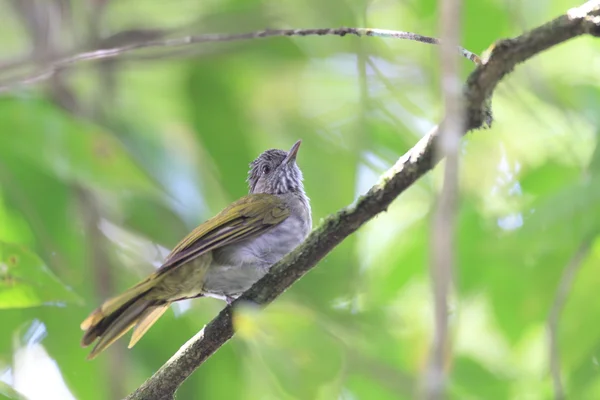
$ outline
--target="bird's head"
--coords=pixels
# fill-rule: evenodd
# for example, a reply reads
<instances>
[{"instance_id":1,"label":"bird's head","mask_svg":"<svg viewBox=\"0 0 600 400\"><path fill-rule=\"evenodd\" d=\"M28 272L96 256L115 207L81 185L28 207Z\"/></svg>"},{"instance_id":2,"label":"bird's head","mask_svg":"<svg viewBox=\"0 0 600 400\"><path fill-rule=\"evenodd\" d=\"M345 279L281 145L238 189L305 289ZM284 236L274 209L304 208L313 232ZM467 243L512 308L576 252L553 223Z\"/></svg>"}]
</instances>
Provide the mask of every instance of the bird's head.
<instances>
[{"instance_id":1,"label":"bird's head","mask_svg":"<svg viewBox=\"0 0 600 400\"><path fill-rule=\"evenodd\" d=\"M299 139L288 152L277 149L271 149L264 152L250 164L250 170L248 176L249 192L252 194L260 193L277 194L283 194L293 192L304 191L302 173L296 163L296 158L301 142Z\"/></svg>"}]
</instances>

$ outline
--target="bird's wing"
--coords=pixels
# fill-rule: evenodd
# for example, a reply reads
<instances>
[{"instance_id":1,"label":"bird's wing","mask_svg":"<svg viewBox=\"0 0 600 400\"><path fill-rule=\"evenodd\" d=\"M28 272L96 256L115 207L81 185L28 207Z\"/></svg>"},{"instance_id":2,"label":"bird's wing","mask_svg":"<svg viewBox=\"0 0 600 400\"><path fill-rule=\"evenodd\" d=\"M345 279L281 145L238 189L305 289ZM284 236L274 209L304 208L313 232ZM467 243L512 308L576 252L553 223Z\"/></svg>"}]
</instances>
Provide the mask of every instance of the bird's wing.
<instances>
[{"instance_id":1,"label":"bird's wing","mask_svg":"<svg viewBox=\"0 0 600 400\"><path fill-rule=\"evenodd\" d=\"M290 215L290 211L283 201L278 197L270 194L253 194L244 197L233 203L211 219L200 225L187 236L174 248L160 268L145 279L120 295L108 300L88 317L81 325L82 330L88 330L102 321L105 317L119 310L123 305L133 301L139 296L150 289L156 284L156 280L163 277L165 273L188 261L214 249L246 239L266 231L282 222ZM89 344L96 337L95 336L84 337L84 343Z\"/></svg>"},{"instance_id":2,"label":"bird's wing","mask_svg":"<svg viewBox=\"0 0 600 400\"><path fill-rule=\"evenodd\" d=\"M135 344L148 329L164 312L170 303L155 304L149 299L143 297L145 292L149 291L165 273L211 250L255 236L281 223L290 215L290 211L283 201L276 196L267 194L253 194L236 201L213 218L200 225L177 245L160 268L144 280L117 297L108 300L92 313L81 323L81 328L86 331L82 340L82 345L87 346L97 338L101 338L89 357L93 358L101 351L128 331L133 325L137 323L130 345Z\"/></svg>"},{"instance_id":3,"label":"bird's wing","mask_svg":"<svg viewBox=\"0 0 600 400\"><path fill-rule=\"evenodd\" d=\"M157 270L156 274L162 274L171 269L205 253L220 247L238 242L264 232L284 221L290 214L290 210L280 198L274 195L266 194L253 194L244 197L233 203L211 219L205 222L196 228L179 243L175 247L166 259L163 265Z\"/></svg>"}]
</instances>

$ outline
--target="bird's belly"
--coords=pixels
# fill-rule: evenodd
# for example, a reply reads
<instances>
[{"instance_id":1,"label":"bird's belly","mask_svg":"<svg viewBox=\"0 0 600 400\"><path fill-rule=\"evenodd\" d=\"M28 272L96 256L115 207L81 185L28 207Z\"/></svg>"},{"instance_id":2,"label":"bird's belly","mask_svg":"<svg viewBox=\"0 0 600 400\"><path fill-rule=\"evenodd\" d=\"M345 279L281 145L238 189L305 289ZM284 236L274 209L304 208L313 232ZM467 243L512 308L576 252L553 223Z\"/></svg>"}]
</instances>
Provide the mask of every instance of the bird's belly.
<instances>
[{"instance_id":1,"label":"bird's belly","mask_svg":"<svg viewBox=\"0 0 600 400\"><path fill-rule=\"evenodd\" d=\"M226 297L232 298L236 297L248 289L268 271L260 266L247 264L242 266L213 266L207 273L202 291L207 296L222 299Z\"/></svg>"},{"instance_id":2,"label":"bird's belly","mask_svg":"<svg viewBox=\"0 0 600 400\"><path fill-rule=\"evenodd\" d=\"M203 290L208 296L220 297L224 296L235 297L251 287L257 281L268 272L269 268L303 241L307 234L307 230L300 219L291 217L278 226L256 237L228 246L213 251L213 263L207 272Z\"/></svg>"}]
</instances>

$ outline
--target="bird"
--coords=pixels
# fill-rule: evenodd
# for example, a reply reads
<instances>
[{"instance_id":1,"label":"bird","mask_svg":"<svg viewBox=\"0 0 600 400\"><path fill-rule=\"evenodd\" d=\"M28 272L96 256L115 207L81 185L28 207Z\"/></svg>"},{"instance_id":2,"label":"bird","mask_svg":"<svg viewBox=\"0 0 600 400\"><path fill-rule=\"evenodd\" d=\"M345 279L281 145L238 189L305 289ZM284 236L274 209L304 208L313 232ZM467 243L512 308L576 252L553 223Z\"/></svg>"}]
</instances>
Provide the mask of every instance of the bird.
<instances>
[{"instance_id":1,"label":"bird","mask_svg":"<svg viewBox=\"0 0 600 400\"><path fill-rule=\"evenodd\" d=\"M212 218L199 225L176 245L159 268L143 280L119 295L107 300L92 312L79 326L84 332L80 346L86 347L97 341L87 358L92 359L133 328L133 332L128 347L132 348L174 302L201 297L211 297L224 300L229 304L267 273L272 266L306 239L312 228L310 201L305 192L302 173L295 160L301 144L299 139L288 151L273 149L266 150L250 163L247 181L249 190L247 195L232 203Z\"/></svg>"}]
</instances>

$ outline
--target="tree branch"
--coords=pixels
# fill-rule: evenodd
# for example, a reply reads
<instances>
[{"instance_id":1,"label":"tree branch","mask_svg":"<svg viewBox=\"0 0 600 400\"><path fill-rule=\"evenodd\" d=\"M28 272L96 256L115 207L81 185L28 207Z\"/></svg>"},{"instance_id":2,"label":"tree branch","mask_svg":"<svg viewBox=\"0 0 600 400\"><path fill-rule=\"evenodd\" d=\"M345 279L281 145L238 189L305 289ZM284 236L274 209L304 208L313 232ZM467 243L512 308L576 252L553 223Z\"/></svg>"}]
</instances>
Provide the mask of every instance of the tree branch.
<instances>
[{"instance_id":1,"label":"tree branch","mask_svg":"<svg viewBox=\"0 0 600 400\"><path fill-rule=\"evenodd\" d=\"M23 86L34 84L48 79L57 73L75 64L87 61L99 60L115 58L132 52L136 50L151 48L166 48L186 46L194 44L214 42L227 42L274 37L337 36L343 37L347 35L402 39L416 41L429 44L441 44L438 39L409 32L364 28L346 28L290 29L270 29L246 33L234 34L205 34L188 36L177 38L142 41L119 47L89 51L56 60L43 69L28 75L5 82L0 82L0 93L11 91ZM458 53L477 64L481 61L477 55L459 46Z\"/></svg>"},{"instance_id":2,"label":"tree branch","mask_svg":"<svg viewBox=\"0 0 600 400\"><path fill-rule=\"evenodd\" d=\"M432 151L439 129L435 128L403 156L382 177L380 181L355 203L326 218L309 236L306 241L273 266L270 272L230 306L225 307L205 328L186 343L178 352L127 399L168 399L173 397L176 390L199 366L233 336L234 330L232 319L233 307L247 301L265 305L271 302L311 269L336 246L366 222L387 208L393 200L433 167L439 160L432 157ZM583 34L600 35L600 0L594 0L554 20L516 38L499 41L484 61L469 77L464 91L466 111L465 119L466 125L464 131L482 127L489 118L486 102L499 81L518 64L555 45Z\"/></svg>"}]
</instances>

